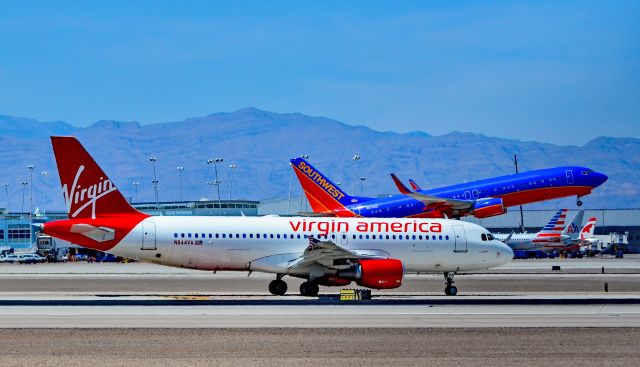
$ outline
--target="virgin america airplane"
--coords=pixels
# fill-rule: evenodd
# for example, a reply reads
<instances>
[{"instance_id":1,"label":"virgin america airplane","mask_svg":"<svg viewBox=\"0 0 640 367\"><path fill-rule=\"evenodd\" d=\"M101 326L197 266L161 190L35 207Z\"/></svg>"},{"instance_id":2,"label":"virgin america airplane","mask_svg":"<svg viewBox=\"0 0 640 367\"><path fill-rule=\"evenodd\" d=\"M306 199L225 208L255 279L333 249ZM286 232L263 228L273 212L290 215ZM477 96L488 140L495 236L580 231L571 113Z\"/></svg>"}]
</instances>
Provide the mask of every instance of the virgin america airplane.
<instances>
[{"instance_id":1,"label":"virgin america airplane","mask_svg":"<svg viewBox=\"0 0 640 367\"><path fill-rule=\"evenodd\" d=\"M190 268L208 271L234 271L271 273L275 275L268 288L273 295L285 295L288 286L282 277L288 276L306 279L300 286L302 296L317 296L320 286L345 286L354 281L361 286L376 289L400 288L405 273L440 273L445 275L445 294L457 295L457 288L452 284L455 272L485 269L507 264L514 255L509 247L497 240L483 227L462 221L443 219L379 219L355 218L257 217L150 216L134 209L75 137L51 137L53 148L69 216L66 220L48 222L42 225L42 232L79 245L125 257L169 266Z\"/></svg>"}]
</instances>

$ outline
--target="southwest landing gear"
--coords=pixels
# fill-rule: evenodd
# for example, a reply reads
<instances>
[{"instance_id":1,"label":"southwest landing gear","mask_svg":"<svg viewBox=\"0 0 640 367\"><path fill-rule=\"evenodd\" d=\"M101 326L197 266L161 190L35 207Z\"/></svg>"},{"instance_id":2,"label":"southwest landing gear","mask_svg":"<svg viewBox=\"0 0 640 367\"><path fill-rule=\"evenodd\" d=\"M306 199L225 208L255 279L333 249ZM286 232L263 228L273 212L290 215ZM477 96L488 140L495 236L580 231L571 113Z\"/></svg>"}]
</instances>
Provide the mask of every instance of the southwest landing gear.
<instances>
[{"instance_id":1,"label":"southwest landing gear","mask_svg":"<svg viewBox=\"0 0 640 367\"><path fill-rule=\"evenodd\" d=\"M446 272L448 273L444 273L446 284L445 290L445 294L448 296L453 296L457 295L457 287L453 285L454 281L453 278L455 274L454 272Z\"/></svg>"},{"instance_id":2,"label":"southwest landing gear","mask_svg":"<svg viewBox=\"0 0 640 367\"><path fill-rule=\"evenodd\" d=\"M319 288L318 284L312 281L304 281L300 286L300 293L302 296L309 297L313 297L317 296L319 292Z\"/></svg>"},{"instance_id":3,"label":"southwest landing gear","mask_svg":"<svg viewBox=\"0 0 640 367\"><path fill-rule=\"evenodd\" d=\"M283 275L277 275L277 279L274 280L269 283L269 290L272 294L281 296L285 294L287 291L288 287L285 281L281 280L282 276Z\"/></svg>"}]
</instances>

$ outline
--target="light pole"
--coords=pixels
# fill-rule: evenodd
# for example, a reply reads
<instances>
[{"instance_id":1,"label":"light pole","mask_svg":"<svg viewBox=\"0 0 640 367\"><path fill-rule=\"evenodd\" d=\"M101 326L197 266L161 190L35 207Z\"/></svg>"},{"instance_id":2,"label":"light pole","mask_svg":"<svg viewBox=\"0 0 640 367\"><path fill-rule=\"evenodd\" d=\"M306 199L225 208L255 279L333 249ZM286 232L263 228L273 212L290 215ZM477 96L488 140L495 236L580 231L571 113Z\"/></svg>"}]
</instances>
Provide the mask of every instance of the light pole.
<instances>
[{"instance_id":1,"label":"light pole","mask_svg":"<svg viewBox=\"0 0 640 367\"><path fill-rule=\"evenodd\" d=\"M177 166L177 170L179 174L179 200L182 201L182 173L184 169L184 167L182 166Z\"/></svg>"},{"instance_id":2,"label":"light pole","mask_svg":"<svg viewBox=\"0 0 640 367\"><path fill-rule=\"evenodd\" d=\"M214 201L212 200L213 198L213 188L214 182L212 181L206 181L206 184L210 186L211 192L211 196L210 201Z\"/></svg>"},{"instance_id":3,"label":"light pole","mask_svg":"<svg viewBox=\"0 0 640 367\"><path fill-rule=\"evenodd\" d=\"M33 207L33 175L34 165L31 165L31 164L26 167L29 169L30 175L30 183L29 181L30 189L30 212L29 216L30 220L32 219Z\"/></svg>"},{"instance_id":4,"label":"light pole","mask_svg":"<svg viewBox=\"0 0 640 367\"><path fill-rule=\"evenodd\" d=\"M46 178L48 174L48 172L43 170L42 172L41 170L41 178L42 176L44 186L46 186ZM43 207L42 210L44 212L46 212ZM43 204L41 201L40 205L42 206Z\"/></svg>"},{"instance_id":5,"label":"light pole","mask_svg":"<svg viewBox=\"0 0 640 367\"><path fill-rule=\"evenodd\" d=\"M140 184L140 182L133 182L132 184L134 185L135 191L135 201L137 204L138 200L138 187Z\"/></svg>"},{"instance_id":6,"label":"light pole","mask_svg":"<svg viewBox=\"0 0 640 367\"><path fill-rule=\"evenodd\" d=\"M159 207L158 186L158 183L155 166L155 162L157 161L157 158L153 156L149 158L149 160L152 164L153 169L154 179L152 182L154 190L155 200L156 204L156 208L158 211Z\"/></svg>"},{"instance_id":7,"label":"light pole","mask_svg":"<svg viewBox=\"0 0 640 367\"><path fill-rule=\"evenodd\" d=\"M6 197L7 213L9 210L9 195L8 190L9 184L5 183L3 185L4 189L5 188Z\"/></svg>"},{"instance_id":8,"label":"light pole","mask_svg":"<svg viewBox=\"0 0 640 367\"><path fill-rule=\"evenodd\" d=\"M28 182L26 181L21 181L22 189L22 198L21 211L21 215L23 215L24 211L24 207L25 191L26 187L28 184Z\"/></svg>"},{"instance_id":9,"label":"light pole","mask_svg":"<svg viewBox=\"0 0 640 367\"><path fill-rule=\"evenodd\" d=\"M299 211L302 212L303 208L302 209L303 201L304 191L302 187L302 185L300 185L301 190L300 193L300 202ZM307 160L309 159L309 155L303 154L299 157Z\"/></svg>"},{"instance_id":10,"label":"light pole","mask_svg":"<svg viewBox=\"0 0 640 367\"><path fill-rule=\"evenodd\" d=\"M237 165L235 164L231 164L229 165L230 173L230 177L229 196L229 200L231 200L231 196L232 190L233 180L234 172L237 167Z\"/></svg>"},{"instance_id":11,"label":"light pole","mask_svg":"<svg viewBox=\"0 0 640 367\"><path fill-rule=\"evenodd\" d=\"M220 184L222 182L218 179L217 164L223 162L223 158L217 158L213 159L209 159L207 160L207 164L213 164L215 173L215 180L211 184L216 185L217 191L218 203L221 210Z\"/></svg>"},{"instance_id":12,"label":"light pole","mask_svg":"<svg viewBox=\"0 0 640 367\"><path fill-rule=\"evenodd\" d=\"M361 158L359 154L355 154L352 159L353 159L354 164L353 169L353 195L357 194L356 193L356 171L357 161Z\"/></svg>"},{"instance_id":13,"label":"light pole","mask_svg":"<svg viewBox=\"0 0 640 367\"><path fill-rule=\"evenodd\" d=\"M364 183L366 179L364 176L362 176L360 177L361 185L361 196L363 196L363 189Z\"/></svg>"}]
</instances>

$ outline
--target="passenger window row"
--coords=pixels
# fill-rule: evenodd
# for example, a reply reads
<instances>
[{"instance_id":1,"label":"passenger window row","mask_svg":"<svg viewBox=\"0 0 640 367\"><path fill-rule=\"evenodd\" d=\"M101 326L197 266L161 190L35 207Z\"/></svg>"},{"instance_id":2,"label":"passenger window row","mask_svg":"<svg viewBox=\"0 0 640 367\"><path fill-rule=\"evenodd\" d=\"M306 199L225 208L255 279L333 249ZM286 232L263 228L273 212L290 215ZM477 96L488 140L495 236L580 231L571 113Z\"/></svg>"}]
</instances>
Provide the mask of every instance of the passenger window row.
<instances>
[{"instance_id":1,"label":"passenger window row","mask_svg":"<svg viewBox=\"0 0 640 367\"><path fill-rule=\"evenodd\" d=\"M252 238L263 239L304 239L309 238L307 234L265 234L227 233L174 233L174 238L203 239L209 238L210 239L228 239ZM449 235L423 235L370 235L369 234L363 235L357 235L353 234L351 239L370 240L444 240L449 240ZM329 237L334 240L337 238L335 234L328 235L322 234L316 234L314 238L323 239L328 239ZM347 239L347 234L341 234L342 239Z\"/></svg>"}]
</instances>

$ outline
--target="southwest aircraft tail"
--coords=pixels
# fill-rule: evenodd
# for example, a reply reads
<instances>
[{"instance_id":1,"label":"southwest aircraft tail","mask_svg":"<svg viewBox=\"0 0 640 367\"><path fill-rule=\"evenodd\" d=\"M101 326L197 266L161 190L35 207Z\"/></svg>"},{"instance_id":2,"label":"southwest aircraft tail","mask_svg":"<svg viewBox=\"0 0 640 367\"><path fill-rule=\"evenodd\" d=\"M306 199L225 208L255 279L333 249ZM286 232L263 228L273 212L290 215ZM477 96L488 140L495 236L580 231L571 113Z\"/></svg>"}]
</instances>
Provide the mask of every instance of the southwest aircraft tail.
<instances>
[{"instance_id":1,"label":"southwest aircraft tail","mask_svg":"<svg viewBox=\"0 0 640 367\"><path fill-rule=\"evenodd\" d=\"M347 209L346 206L364 201L371 200L370 198L351 196L347 194L337 185L312 166L309 162L302 158L291 159L291 163L295 173L314 212L325 213L332 213L338 216L356 216L353 212Z\"/></svg>"}]
</instances>

